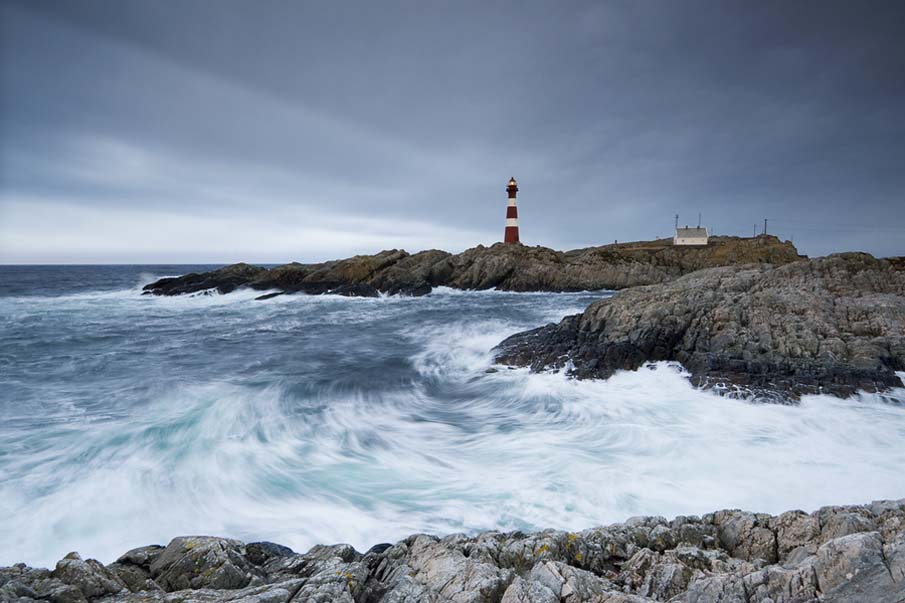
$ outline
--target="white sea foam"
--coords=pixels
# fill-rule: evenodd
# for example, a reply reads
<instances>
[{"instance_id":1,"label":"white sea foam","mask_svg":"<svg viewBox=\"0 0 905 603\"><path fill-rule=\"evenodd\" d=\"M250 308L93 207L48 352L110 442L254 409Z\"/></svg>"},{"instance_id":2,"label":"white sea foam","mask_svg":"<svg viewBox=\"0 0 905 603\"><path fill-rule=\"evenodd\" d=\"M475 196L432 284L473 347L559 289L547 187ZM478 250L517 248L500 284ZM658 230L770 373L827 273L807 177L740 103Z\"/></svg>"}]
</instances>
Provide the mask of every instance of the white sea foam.
<instances>
[{"instance_id":1,"label":"white sea foam","mask_svg":"<svg viewBox=\"0 0 905 603\"><path fill-rule=\"evenodd\" d=\"M51 381L54 359L15 364L19 381L46 400L38 421L26 425L29 409L0 399L18 411L0 424L0 542L0 565L21 561L49 566L72 549L107 562L131 547L199 533L278 541L301 551L316 543L348 542L361 549L415 532L445 533L483 529L584 528L641 514L693 514L730 506L770 512L899 497L905 492L905 390L841 400L826 396L807 396L797 405L752 404L694 389L677 364L658 363L602 381L577 381L560 374L533 374L523 369L492 372L492 347L507 335L580 307L581 296L454 293L428 298L349 299L332 296L286 296L255 303L256 291L200 298L94 298L49 302L28 332L37 346L46 326L48 353L65 353L74 366ZM81 339L110 331L117 335L87 348ZM55 315L65 328L40 322Z\"/></svg>"},{"instance_id":2,"label":"white sea foam","mask_svg":"<svg viewBox=\"0 0 905 603\"><path fill-rule=\"evenodd\" d=\"M444 532L485 528L551 527L577 529L641 514L689 514L722 507L740 507L770 512L901 496L905 410L864 395L854 402L819 396L806 397L799 406L755 405L726 399L693 389L676 368L662 363L653 370L620 373L606 382L580 382L557 375L508 371L481 377L491 382L490 395L449 410L467 415L472 430L439 421L411 420L425 404L416 393L378 402L359 398L318 400L322 413L309 422L286 410L279 388L257 390L219 383L175 391L127 423L81 424L57 435L42 454L27 458L27 481L0 487L6 545L2 563L20 560L48 564L72 549L109 561L127 548L192 532L278 540L301 550L318 542L350 542L360 548L417 531Z\"/></svg>"}]
</instances>

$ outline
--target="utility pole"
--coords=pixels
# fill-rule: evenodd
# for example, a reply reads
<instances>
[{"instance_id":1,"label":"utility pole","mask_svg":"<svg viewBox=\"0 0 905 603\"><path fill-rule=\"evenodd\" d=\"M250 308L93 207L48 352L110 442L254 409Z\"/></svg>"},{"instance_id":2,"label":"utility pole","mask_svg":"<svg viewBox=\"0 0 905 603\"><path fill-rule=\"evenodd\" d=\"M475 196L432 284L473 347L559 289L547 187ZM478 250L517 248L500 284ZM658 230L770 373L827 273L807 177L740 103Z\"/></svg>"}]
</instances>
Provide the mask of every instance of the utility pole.
<instances>
[{"instance_id":1,"label":"utility pole","mask_svg":"<svg viewBox=\"0 0 905 603\"><path fill-rule=\"evenodd\" d=\"M756 237L757 235L757 231L756 233L757 228L757 224L755 224L753 228L753 237Z\"/></svg>"},{"instance_id":2,"label":"utility pole","mask_svg":"<svg viewBox=\"0 0 905 603\"><path fill-rule=\"evenodd\" d=\"M764 227L763 234L766 235L767 233L767 220L765 217L764 222Z\"/></svg>"},{"instance_id":3,"label":"utility pole","mask_svg":"<svg viewBox=\"0 0 905 603\"><path fill-rule=\"evenodd\" d=\"M700 228L701 226L702 219L702 215L699 211L698 222L698 226L696 227Z\"/></svg>"},{"instance_id":4,"label":"utility pole","mask_svg":"<svg viewBox=\"0 0 905 603\"><path fill-rule=\"evenodd\" d=\"M675 228L678 229L679 219L679 214L676 214L675 217Z\"/></svg>"}]
</instances>

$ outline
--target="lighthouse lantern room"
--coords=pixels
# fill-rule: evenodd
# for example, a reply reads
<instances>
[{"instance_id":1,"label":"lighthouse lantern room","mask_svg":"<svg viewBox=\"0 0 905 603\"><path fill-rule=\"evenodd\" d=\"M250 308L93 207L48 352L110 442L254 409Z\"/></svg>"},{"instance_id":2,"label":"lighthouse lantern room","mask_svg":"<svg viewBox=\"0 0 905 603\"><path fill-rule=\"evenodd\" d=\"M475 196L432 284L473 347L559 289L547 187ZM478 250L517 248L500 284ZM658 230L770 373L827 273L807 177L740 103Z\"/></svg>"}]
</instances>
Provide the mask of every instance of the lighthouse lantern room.
<instances>
[{"instance_id":1,"label":"lighthouse lantern room","mask_svg":"<svg viewBox=\"0 0 905 603\"><path fill-rule=\"evenodd\" d=\"M506 190L508 195L508 201L504 239L504 243L519 243L518 213L516 202L516 197L518 189L517 183L514 177L509 180Z\"/></svg>"}]
</instances>

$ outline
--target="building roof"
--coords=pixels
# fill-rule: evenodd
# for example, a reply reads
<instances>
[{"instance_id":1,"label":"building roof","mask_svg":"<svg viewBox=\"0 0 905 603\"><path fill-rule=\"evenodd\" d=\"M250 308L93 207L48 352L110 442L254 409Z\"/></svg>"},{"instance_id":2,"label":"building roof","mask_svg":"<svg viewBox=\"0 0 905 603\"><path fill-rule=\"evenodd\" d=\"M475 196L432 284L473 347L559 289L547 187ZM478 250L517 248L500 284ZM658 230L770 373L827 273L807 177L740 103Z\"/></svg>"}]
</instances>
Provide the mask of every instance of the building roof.
<instances>
[{"instance_id":1,"label":"building roof","mask_svg":"<svg viewBox=\"0 0 905 603\"><path fill-rule=\"evenodd\" d=\"M676 236L680 237L689 238L700 238L707 237L708 235L706 228L701 227L695 228L690 228L687 227L683 228L676 228Z\"/></svg>"}]
</instances>

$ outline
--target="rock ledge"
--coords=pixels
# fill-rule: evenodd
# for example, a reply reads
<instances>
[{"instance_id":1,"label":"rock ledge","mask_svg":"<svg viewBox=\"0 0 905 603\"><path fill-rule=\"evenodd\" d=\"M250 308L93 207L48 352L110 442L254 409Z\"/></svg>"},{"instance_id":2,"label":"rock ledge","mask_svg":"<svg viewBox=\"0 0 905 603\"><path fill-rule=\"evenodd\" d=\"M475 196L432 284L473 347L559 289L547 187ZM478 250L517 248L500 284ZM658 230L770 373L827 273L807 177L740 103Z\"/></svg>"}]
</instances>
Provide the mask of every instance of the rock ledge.
<instances>
[{"instance_id":1,"label":"rock ledge","mask_svg":"<svg viewBox=\"0 0 905 603\"><path fill-rule=\"evenodd\" d=\"M416 534L397 543L377 545L363 554L348 545L318 546L301 555L274 543L249 543L214 537L180 537L166 545L133 549L108 566L71 552L51 570L30 568L22 564L0 569L0 601L22 603L305 603L310 602L381 603L648 603L656 601L687 603L900 603L905 599L905 503L905 499L857 506L827 506L813 513L790 511L777 516L733 510L718 511L699 517L635 517L623 523L573 533L551 530L531 534L487 532L474 536L454 535L443 538Z\"/></svg>"},{"instance_id":2,"label":"rock ledge","mask_svg":"<svg viewBox=\"0 0 905 603\"><path fill-rule=\"evenodd\" d=\"M425 295L438 285L462 289L497 289L511 291L571 291L613 289L663 282L702 268L757 262L786 263L800 259L795 247L772 236L762 236L754 238L713 237L707 247L673 247L670 239L609 245L563 252L547 248L497 243L491 247L479 246L455 255L437 249L410 254L403 250L386 250L374 255L366 255L314 264L292 263L270 269L238 263L214 271L161 279L144 287L147 294L174 295L212 291L227 293L241 287L292 293L322 294L327 293L351 296L375 296L381 294Z\"/></svg>"},{"instance_id":3,"label":"rock ledge","mask_svg":"<svg viewBox=\"0 0 905 603\"><path fill-rule=\"evenodd\" d=\"M863 253L847 253L775 266L762 264L701 270L668 283L634 288L591 305L581 314L570 316L558 323L514 335L498 345L497 362L539 370L565 370L577 378L607 378L619 369L635 370L647 361L676 360L691 372L694 384L736 393L792 400L805 393L827 393L844 397L858 390L879 391L903 385L896 372L905 370L905 274L892 263Z\"/></svg>"}]
</instances>

